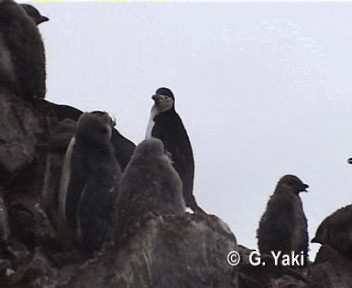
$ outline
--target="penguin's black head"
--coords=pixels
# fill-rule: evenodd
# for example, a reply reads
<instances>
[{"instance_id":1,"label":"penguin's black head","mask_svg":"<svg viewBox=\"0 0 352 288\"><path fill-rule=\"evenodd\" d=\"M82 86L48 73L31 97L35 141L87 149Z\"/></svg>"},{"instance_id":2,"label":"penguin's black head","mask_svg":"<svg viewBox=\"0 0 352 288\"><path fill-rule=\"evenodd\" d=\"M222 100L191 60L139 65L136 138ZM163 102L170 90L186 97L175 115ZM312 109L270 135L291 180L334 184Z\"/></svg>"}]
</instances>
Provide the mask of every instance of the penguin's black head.
<instances>
[{"instance_id":1,"label":"penguin's black head","mask_svg":"<svg viewBox=\"0 0 352 288\"><path fill-rule=\"evenodd\" d=\"M26 12L34 21L36 24L37 25L38 25L43 22L49 21L49 18L46 17L40 14L40 13L36 8L29 4L20 4L20 5Z\"/></svg>"},{"instance_id":2,"label":"penguin's black head","mask_svg":"<svg viewBox=\"0 0 352 288\"><path fill-rule=\"evenodd\" d=\"M152 97L152 98L155 102L155 106L158 108L159 112L165 111L170 109L174 107L175 98L171 90L167 88L163 87L158 89L157 89L155 93Z\"/></svg>"},{"instance_id":3,"label":"penguin's black head","mask_svg":"<svg viewBox=\"0 0 352 288\"><path fill-rule=\"evenodd\" d=\"M352 158L349 158L348 161L349 164L352 164Z\"/></svg>"},{"instance_id":4,"label":"penguin's black head","mask_svg":"<svg viewBox=\"0 0 352 288\"><path fill-rule=\"evenodd\" d=\"M305 189L309 188L309 185L306 184L301 181L297 176L288 174L288 175L283 176L278 183L278 188L280 188L284 186L291 188L294 193L298 195L301 192L309 192Z\"/></svg>"},{"instance_id":5,"label":"penguin's black head","mask_svg":"<svg viewBox=\"0 0 352 288\"><path fill-rule=\"evenodd\" d=\"M173 99L173 100L175 99L173 94L171 90L165 87L160 87L162 88L157 89L155 93L157 95L164 95L169 97Z\"/></svg>"}]
</instances>

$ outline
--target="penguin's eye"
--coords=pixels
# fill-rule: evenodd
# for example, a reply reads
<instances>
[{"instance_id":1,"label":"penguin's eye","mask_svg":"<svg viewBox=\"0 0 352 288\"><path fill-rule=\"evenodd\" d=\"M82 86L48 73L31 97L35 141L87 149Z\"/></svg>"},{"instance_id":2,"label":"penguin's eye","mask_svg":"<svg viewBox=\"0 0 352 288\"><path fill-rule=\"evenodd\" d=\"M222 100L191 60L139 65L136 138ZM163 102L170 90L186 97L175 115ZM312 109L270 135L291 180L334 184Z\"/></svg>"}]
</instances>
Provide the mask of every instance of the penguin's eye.
<instances>
[{"instance_id":1,"label":"penguin's eye","mask_svg":"<svg viewBox=\"0 0 352 288\"><path fill-rule=\"evenodd\" d=\"M167 101L172 101L172 100L169 96L165 96L164 100L165 99Z\"/></svg>"}]
</instances>

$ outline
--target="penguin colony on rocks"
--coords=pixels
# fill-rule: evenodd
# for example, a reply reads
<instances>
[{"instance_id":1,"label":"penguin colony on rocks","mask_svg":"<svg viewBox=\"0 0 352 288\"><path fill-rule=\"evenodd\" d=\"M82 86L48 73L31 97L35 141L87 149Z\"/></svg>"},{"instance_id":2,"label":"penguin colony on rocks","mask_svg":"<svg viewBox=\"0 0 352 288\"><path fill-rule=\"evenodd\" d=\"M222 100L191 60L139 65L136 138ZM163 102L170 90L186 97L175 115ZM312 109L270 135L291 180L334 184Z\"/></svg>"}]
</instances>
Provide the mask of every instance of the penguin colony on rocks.
<instances>
[{"instance_id":1,"label":"penguin colony on rocks","mask_svg":"<svg viewBox=\"0 0 352 288\"><path fill-rule=\"evenodd\" d=\"M171 90L164 87L157 89L152 98L154 100L146 133L146 139L137 146L118 132L115 121L105 112L97 111L86 113L67 105L59 105L45 100L46 88L45 50L37 25L50 20L31 5L25 4L18 5L11 0L0 0L0 93L14 93L34 105L44 107L51 117L50 128L50 137L46 170L42 194L42 205L47 215L68 246L78 248L90 254L101 249L103 244L111 240L119 242L125 234L137 227L142 218L149 214L185 213L186 206L196 212L205 213L198 205L193 193L194 171L194 159L192 147L185 127L175 108L175 97ZM306 191L307 185L294 175L285 175L280 179L261 219L257 230L258 246L261 253L266 254L273 252L292 253L302 253L306 262L308 258L308 243L307 220L304 213L300 193ZM325 219L319 227L312 241L331 246L352 258L352 207L350 205L340 209Z\"/></svg>"}]
</instances>

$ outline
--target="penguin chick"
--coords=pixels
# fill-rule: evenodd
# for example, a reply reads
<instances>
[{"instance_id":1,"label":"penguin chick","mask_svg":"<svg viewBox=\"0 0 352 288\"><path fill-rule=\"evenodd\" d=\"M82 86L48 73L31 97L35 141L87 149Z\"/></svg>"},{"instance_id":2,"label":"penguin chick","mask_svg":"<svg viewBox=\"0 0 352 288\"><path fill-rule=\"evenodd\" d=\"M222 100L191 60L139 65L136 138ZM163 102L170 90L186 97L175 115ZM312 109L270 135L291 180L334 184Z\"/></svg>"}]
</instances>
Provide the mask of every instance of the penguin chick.
<instances>
[{"instance_id":1,"label":"penguin chick","mask_svg":"<svg viewBox=\"0 0 352 288\"><path fill-rule=\"evenodd\" d=\"M112 131L111 141L114 147L115 152L115 156L123 172L132 155L135 148L135 144L131 141L125 137L114 127ZM58 104L53 103L43 99L36 99L36 103L39 107L43 107L49 111L56 118L60 120L66 119L66 118L70 119L74 121L78 121L79 117L84 113L78 109L71 106Z\"/></svg>"},{"instance_id":2,"label":"penguin chick","mask_svg":"<svg viewBox=\"0 0 352 288\"><path fill-rule=\"evenodd\" d=\"M26 12L34 21L36 25L38 25L44 22L49 21L49 18L42 15L40 13L35 7L29 4L19 4Z\"/></svg>"},{"instance_id":3,"label":"penguin chick","mask_svg":"<svg viewBox=\"0 0 352 288\"><path fill-rule=\"evenodd\" d=\"M164 154L164 147L162 143L159 139L151 138L143 141L137 146L131 160L128 164L121 180L120 189L120 193L118 198L116 212L117 210L115 229L115 241L120 236L129 230L142 219L141 218L149 212L157 214L180 213L185 211L185 205L182 193L182 181L172 165L169 158Z\"/></svg>"},{"instance_id":4,"label":"penguin chick","mask_svg":"<svg viewBox=\"0 0 352 288\"><path fill-rule=\"evenodd\" d=\"M160 139L163 143L166 151L168 151L171 155L174 167L181 179L183 184L183 196L187 207L191 208L194 211L205 213L198 205L193 194L194 174L194 159L192 147L186 130L179 115L178 114L175 109L175 99L171 90L167 88L159 88L152 97L154 104L151 111L150 120L147 128L146 137L147 139L151 137Z\"/></svg>"},{"instance_id":5,"label":"penguin chick","mask_svg":"<svg viewBox=\"0 0 352 288\"><path fill-rule=\"evenodd\" d=\"M114 156L114 149L110 140L114 123L107 113L103 112L95 112L90 113L83 113L78 120L76 132L70 143L65 156L60 186L59 209L59 213L60 221L66 223L70 231L76 234L81 245L84 250L89 253L98 250L105 241L109 240L111 236L112 218L114 214L114 207L116 200L121 173L120 167L117 162Z\"/></svg>"},{"instance_id":6,"label":"penguin chick","mask_svg":"<svg viewBox=\"0 0 352 288\"><path fill-rule=\"evenodd\" d=\"M319 243L323 245L328 245L333 247L339 251L343 253L352 257L352 205L349 205L339 209L327 217L319 226L316 232L315 237L310 241L313 243Z\"/></svg>"},{"instance_id":7,"label":"penguin chick","mask_svg":"<svg viewBox=\"0 0 352 288\"><path fill-rule=\"evenodd\" d=\"M305 184L297 177L293 175L284 175L279 181L273 194L270 198L265 212L261 218L257 232L258 243L258 247L261 254L271 254L272 251L277 252L281 251L283 254L290 255L292 251L298 254L303 252L305 260L308 260L308 241L307 220L304 213L299 193L306 190L309 186Z\"/></svg>"},{"instance_id":8,"label":"penguin chick","mask_svg":"<svg viewBox=\"0 0 352 288\"><path fill-rule=\"evenodd\" d=\"M28 100L35 98L45 98L46 86L45 54L44 45L39 31L34 22L20 6L11 0L2 0L0 3L0 68L0 77L2 80L0 84L0 88L5 88L16 93L21 97Z\"/></svg>"}]
</instances>

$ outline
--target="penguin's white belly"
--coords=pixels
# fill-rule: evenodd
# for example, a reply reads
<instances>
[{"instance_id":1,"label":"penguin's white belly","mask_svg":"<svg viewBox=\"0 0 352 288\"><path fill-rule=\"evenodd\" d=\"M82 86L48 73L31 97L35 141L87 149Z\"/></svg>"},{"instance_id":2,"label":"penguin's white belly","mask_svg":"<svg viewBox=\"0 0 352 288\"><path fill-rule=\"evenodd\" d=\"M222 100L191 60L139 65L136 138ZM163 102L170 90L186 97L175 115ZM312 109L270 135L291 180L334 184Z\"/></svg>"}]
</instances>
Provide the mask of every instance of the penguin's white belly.
<instances>
[{"instance_id":1,"label":"penguin's white belly","mask_svg":"<svg viewBox=\"0 0 352 288\"><path fill-rule=\"evenodd\" d=\"M59 217L65 224L66 220L66 204L67 190L69 185L71 173L71 167L72 153L75 143L75 137L72 137L72 138L67 148L63 163L61 179L60 178L59 199Z\"/></svg>"},{"instance_id":2,"label":"penguin's white belly","mask_svg":"<svg viewBox=\"0 0 352 288\"><path fill-rule=\"evenodd\" d=\"M151 116L151 120L150 118L147 128L146 135L146 139L151 138L152 136L152 131L155 124L154 120L153 120Z\"/></svg>"},{"instance_id":3,"label":"penguin's white belly","mask_svg":"<svg viewBox=\"0 0 352 288\"><path fill-rule=\"evenodd\" d=\"M158 114L158 112L155 106L153 106L150 114L150 118L148 124L146 133L146 137L145 138L147 139L152 137L152 131L155 124L154 119L153 121L154 117Z\"/></svg>"}]
</instances>

